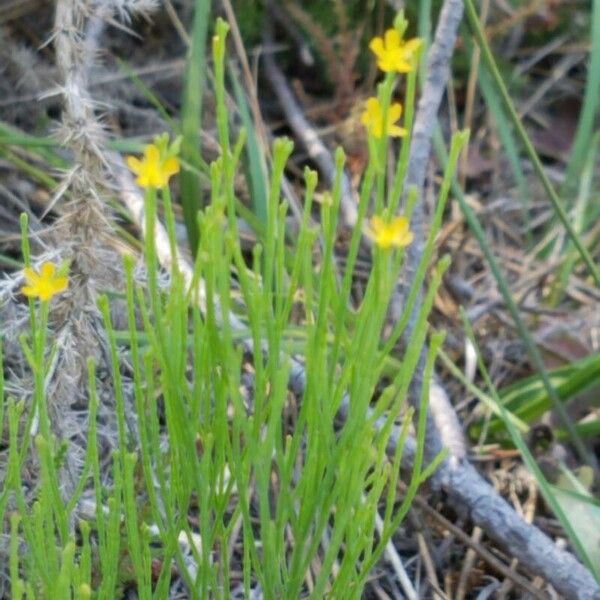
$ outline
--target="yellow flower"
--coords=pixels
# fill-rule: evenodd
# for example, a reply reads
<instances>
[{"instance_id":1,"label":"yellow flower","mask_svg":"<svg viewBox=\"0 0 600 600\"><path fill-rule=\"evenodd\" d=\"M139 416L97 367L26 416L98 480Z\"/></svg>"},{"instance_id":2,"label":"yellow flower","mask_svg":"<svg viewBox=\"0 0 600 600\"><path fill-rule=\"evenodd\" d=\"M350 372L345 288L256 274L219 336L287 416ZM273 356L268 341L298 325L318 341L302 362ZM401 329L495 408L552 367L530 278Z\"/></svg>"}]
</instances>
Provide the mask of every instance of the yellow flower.
<instances>
[{"instance_id":1,"label":"yellow flower","mask_svg":"<svg viewBox=\"0 0 600 600\"><path fill-rule=\"evenodd\" d=\"M179 172L180 168L179 162L177 158L173 156L167 158L163 158L159 149L156 144L148 144L144 150L144 158L141 160L133 156L127 156L127 163L129 167L137 176L136 181L140 187L147 188L162 188L168 185L169 180L171 176Z\"/></svg>"},{"instance_id":2,"label":"yellow flower","mask_svg":"<svg viewBox=\"0 0 600 600\"><path fill-rule=\"evenodd\" d=\"M409 229L409 224L408 219L404 216L399 216L393 219L390 223L386 223L380 216L373 216L367 229L366 233L381 249L388 250L393 246L399 248L405 247L411 243L413 239L413 234Z\"/></svg>"},{"instance_id":3,"label":"yellow flower","mask_svg":"<svg viewBox=\"0 0 600 600\"><path fill-rule=\"evenodd\" d=\"M385 72L393 72L406 73L411 72L414 68L414 56L421 44L420 38L414 38L405 42L402 39L399 32L395 29L388 29L385 33L383 38L377 36L370 41L369 48L376 54L378 67Z\"/></svg>"},{"instance_id":4,"label":"yellow flower","mask_svg":"<svg viewBox=\"0 0 600 600\"><path fill-rule=\"evenodd\" d=\"M58 276L56 273L56 265L50 262L46 262L41 265L39 273L29 267L24 269L24 274L27 285L23 286L21 292L28 297L36 297L43 301L48 301L54 296L66 290L68 286L68 277L64 276Z\"/></svg>"},{"instance_id":5,"label":"yellow flower","mask_svg":"<svg viewBox=\"0 0 600 600\"><path fill-rule=\"evenodd\" d=\"M362 115L361 120L371 135L379 139L384 133L388 136L399 137L405 136L407 132L405 129L395 124L402 114L402 107L400 103L394 103L390 105L387 114L387 124L384 132L383 113L381 105L377 98L374 97L367 99L366 108Z\"/></svg>"}]
</instances>

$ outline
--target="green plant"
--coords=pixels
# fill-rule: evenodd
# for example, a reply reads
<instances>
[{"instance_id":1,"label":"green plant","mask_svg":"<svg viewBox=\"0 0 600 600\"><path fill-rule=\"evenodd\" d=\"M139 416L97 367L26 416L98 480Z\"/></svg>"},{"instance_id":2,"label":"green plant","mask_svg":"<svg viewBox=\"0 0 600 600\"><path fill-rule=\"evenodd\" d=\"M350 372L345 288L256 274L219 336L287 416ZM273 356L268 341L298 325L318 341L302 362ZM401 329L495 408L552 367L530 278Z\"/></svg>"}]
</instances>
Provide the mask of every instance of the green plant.
<instances>
[{"instance_id":1,"label":"green plant","mask_svg":"<svg viewBox=\"0 0 600 600\"><path fill-rule=\"evenodd\" d=\"M167 179L179 169L179 144L161 136L145 149L143 160L129 160L145 190L144 247L146 286L135 281L133 258L124 259L127 329L115 330L108 295L98 299L109 349L118 436L110 473L102 469L96 443L98 402L94 361L88 361L89 393L88 445L83 466L71 494L65 500L58 486L65 446L51 431L44 391L55 347L47 348L51 298L30 305L31 334L22 341L34 378L34 402L31 408L8 398L9 466L0 501L0 523L11 506L10 570L13 598L116 598L126 586L135 585L139 598L166 597L174 572L184 581L192 598L228 598L237 586L248 597L258 585L266 598L337 597L359 598L368 576L410 506L419 486L437 466L423 464L428 386L424 384L416 433L416 456L408 490L398 506L396 493L404 444L412 411L407 409L394 455L386 452L426 335L426 321L448 259L437 265L405 354L394 359L398 368L392 380L380 390L382 374L408 315L387 339L384 332L389 305L410 235L407 217L392 218L401 196L410 137L413 97L407 98L406 133L395 176L387 190L387 135L370 136L370 158L361 190L361 206L343 279L339 280L334 254L345 153L337 150L335 185L320 206L320 226L311 225L317 174L307 169L304 174L305 191L303 221L295 243L285 237L286 203L279 198L282 175L293 146L288 139L276 140L266 196L264 240L248 257L241 252L237 221L239 205L234 186L246 137L244 131L232 144L225 100L225 23L218 20L213 45L220 157L210 165L211 196L209 205L197 215L198 245L192 271L182 269L175 237L175 218ZM349 302L353 274L362 227L373 236L373 267L359 303ZM454 140L436 217L427 241L425 258L429 261L456 161L467 136L461 133ZM161 282L156 233L158 201L164 209L171 261L168 285ZM22 489L21 468L32 457L41 467L33 505ZM395 73L388 73L378 92L382 123L387 122ZM73 529L85 490L92 491L94 519L84 519ZM432 335L424 375L428 382L443 335ZM291 375L304 377L303 398L291 395L288 387ZM30 264L26 222L22 219L24 264ZM290 314L299 304L303 315L301 326L291 326ZM382 532L375 534L375 516L383 510ZM373 193L376 215L364 225ZM313 258L317 238L323 239L317 266ZM409 193L408 217L416 196ZM0 378L0 399L5 406L3 382ZM414 95L413 76L407 90Z\"/></svg>"}]
</instances>

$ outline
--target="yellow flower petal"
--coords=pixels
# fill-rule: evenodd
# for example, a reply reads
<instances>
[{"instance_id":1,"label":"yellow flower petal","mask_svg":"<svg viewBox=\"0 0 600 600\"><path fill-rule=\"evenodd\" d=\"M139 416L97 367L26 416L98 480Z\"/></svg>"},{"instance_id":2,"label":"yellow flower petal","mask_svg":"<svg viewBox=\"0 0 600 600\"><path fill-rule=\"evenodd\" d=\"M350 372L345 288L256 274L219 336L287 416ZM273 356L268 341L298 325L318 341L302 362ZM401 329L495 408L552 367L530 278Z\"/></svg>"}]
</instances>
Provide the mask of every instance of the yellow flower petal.
<instances>
[{"instance_id":1,"label":"yellow flower petal","mask_svg":"<svg viewBox=\"0 0 600 600\"><path fill-rule=\"evenodd\" d=\"M406 135L406 130L394 124L400 117L402 113L402 107L400 103L394 103L389 107L387 117L387 123L384 128L383 110L377 98L372 97L367 100L365 110L361 116L361 121L371 135L377 139L381 138L383 134L394 137L400 137Z\"/></svg>"},{"instance_id":2,"label":"yellow flower petal","mask_svg":"<svg viewBox=\"0 0 600 600\"><path fill-rule=\"evenodd\" d=\"M377 246L384 250L388 250L392 247L402 248L410 244L413 239L413 234L409 229L409 224L407 219L403 216L396 217L389 223L385 223L381 217L376 215L370 221L370 223L366 230L367 235L372 239Z\"/></svg>"},{"instance_id":3,"label":"yellow flower petal","mask_svg":"<svg viewBox=\"0 0 600 600\"><path fill-rule=\"evenodd\" d=\"M23 271L25 279L28 281L32 281L37 279L38 278L39 278L38 274L30 267L26 267Z\"/></svg>"},{"instance_id":4,"label":"yellow flower petal","mask_svg":"<svg viewBox=\"0 0 600 600\"><path fill-rule=\"evenodd\" d=\"M416 52L421 44L421 39L415 38L404 42L396 29L390 29L385 32L383 39L379 37L373 38L369 46L376 56L378 67L385 72L397 72L404 73L412 71L414 67L414 56Z\"/></svg>"},{"instance_id":5,"label":"yellow flower petal","mask_svg":"<svg viewBox=\"0 0 600 600\"><path fill-rule=\"evenodd\" d=\"M367 100L366 105L366 107L369 114L373 116L377 114L380 114L380 103L377 97L371 97Z\"/></svg>"},{"instance_id":6,"label":"yellow flower petal","mask_svg":"<svg viewBox=\"0 0 600 600\"><path fill-rule=\"evenodd\" d=\"M56 269L54 264L50 262L44 262L41 266L40 273L42 278L46 279L50 279L53 278Z\"/></svg>"},{"instance_id":7,"label":"yellow flower petal","mask_svg":"<svg viewBox=\"0 0 600 600\"><path fill-rule=\"evenodd\" d=\"M153 186L148 175L144 174L141 174L136 178L136 182L140 187L145 188Z\"/></svg>"},{"instance_id":8,"label":"yellow flower petal","mask_svg":"<svg viewBox=\"0 0 600 600\"><path fill-rule=\"evenodd\" d=\"M156 164L159 163L160 157L160 153L158 148L154 144L150 144L145 147L144 152L144 157L148 163Z\"/></svg>"},{"instance_id":9,"label":"yellow flower petal","mask_svg":"<svg viewBox=\"0 0 600 600\"><path fill-rule=\"evenodd\" d=\"M422 44L422 40L419 38L414 38L410 40L409 40L404 44L404 48L405 52L409 54L413 54L419 49Z\"/></svg>"},{"instance_id":10,"label":"yellow flower petal","mask_svg":"<svg viewBox=\"0 0 600 600\"><path fill-rule=\"evenodd\" d=\"M398 55L393 58L390 62L390 70L392 70L401 73L407 73L412 71L413 69L412 63L407 60L404 55Z\"/></svg>"},{"instance_id":11,"label":"yellow flower petal","mask_svg":"<svg viewBox=\"0 0 600 600\"><path fill-rule=\"evenodd\" d=\"M390 230L394 236L402 236L408 229L408 222L406 218L402 216L396 218L391 222L389 226Z\"/></svg>"},{"instance_id":12,"label":"yellow flower petal","mask_svg":"<svg viewBox=\"0 0 600 600\"><path fill-rule=\"evenodd\" d=\"M399 48L401 43L401 39L399 33L395 28L391 28L386 31L384 35L384 40L385 46L387 51L391 51Z\"/></svg>"},{"instance_id":13,"label":"yellow flower petal","mask_svg":"<svg viewBox=\"0 0 600 600\"><path fill-rule=\"evenodd\" d=\"M373 231L377 234L381 233L381 232L385 227L385 222L380 216L376 215L377 216L373 216L370 223Z\"/></svg>"},{"instance_id":14,"label":"yellow flower petal","mask_svg":"<svg viewBox=\"0 0 600 600\"><path fill-rule=\"evenodd\" d=\"M169 176L171 176L179 172L180 166L179 160L175 157L171 157L165 161L162 168L164 173Z\"/></svg>"},{"instance_id":15,"label":"yellow flower petal","mask_svg":"<svg viewBox=\"0 0 600 600\"><path fill-rule=\"evenodd\" d=\"M388 112L388 117L391 122L395 122L396 121L401 117L402 111L402 107L400 103L394 103L389 107Z\"/></svg>"},{"instance_id":16,"label":"yellow flower petal","mask_svg":"<svg viewBox=\"0 0 600 600\"><path fill-rule=\"evenodd\" d=\"M128 155L126 161L127 159L127 164L129 168L134 174L138 174L141 170L142 164L140 160L136 157L131 155Z\"/></svg>"},{"instance_id":17,"label":"yellow flower petal","mask_svg":"<svg viewBox=\"0 0 600 600\"><path fill-rule=\"evenodd\" d=\"M58 291L63 291L67 289L68 287L68 277L64 276L60 277L55 278L54 283L54 288Z\"/></svg>"},{"instance_id":18,"label":"yellow flower petal","mask_svg":"<svg viewBox=\"0 0 600 600\"><path fill-rule=\"evenodd\" d=\"M27 283L21 289L23 294L29 297L36 297L43 301L48 301L54 296L66 290L68 286L68 278L65 276L56 276L56 265L50 262L46 262L41 265L39 274L31 268L24 268L24 275Z\"/></svg>"},{"instance_id":19,"label":"yellow flower petal","mask_svg":"<svg viewBox=\"0 0 600 600\"><path fill-rule=\"evenodd\" d=\"M404 237L402 241L402 246L407 246L411 244L414 238L414 234L412 231L409 231L405 232Z\"/></svg>"},{"instance_id":20,"label":"yellow flower petal","mask_svg":"<svg viewBox=\"0 0 600 600\"><path fill-rule=\"evenodd\" d=\"M403 137L407 135L407 130L403 128L396 125L390 125L388 126L388 130L387 132L390 137Z\"/></svg>"},{"instance_id":21,"label":"yellow flower petal","mask_svg":"<svg viewBox=\"0 0 600 600\"><path fill-rule=\"evenodd\" d=\"M162 188L168 185L170 177L179 171L180 167L178 159L174 156L167 158L163 156L168 150L167 145L168 141L165 137L164 143L160 148L155 144L150 144L145 146L142 160L132 157L128 157L127 163L132 172L137 175L136 181L139 186L145 188Z\"/></svg>"},{"instance_id":22,"label":"yellow flower petal","mask_svg":"<svg viewBox=\"0 0 600 600\"><path fill-rule=\"evenodd\" d=\"M370 41L369 47L378 58L383 55L385 51L383 39L380 37L375 37Z\"/></svg>"}]
</instances>

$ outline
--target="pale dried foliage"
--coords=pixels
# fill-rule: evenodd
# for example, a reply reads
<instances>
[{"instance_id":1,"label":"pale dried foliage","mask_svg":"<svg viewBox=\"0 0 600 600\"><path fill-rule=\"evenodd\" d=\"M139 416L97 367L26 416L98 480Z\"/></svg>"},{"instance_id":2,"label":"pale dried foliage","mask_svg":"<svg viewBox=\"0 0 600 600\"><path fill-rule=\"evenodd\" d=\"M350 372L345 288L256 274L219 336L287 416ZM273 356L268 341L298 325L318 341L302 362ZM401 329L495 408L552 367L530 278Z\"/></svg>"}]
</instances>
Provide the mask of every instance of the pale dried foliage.
<instances>
[{"instance_id":1,"label":"pale dried foliage","mask_svg":"<svg viewBox=\"0 0 600 600\"><path fill-rule=\"evenodd\" d=\"M151 7L148 2L91 2L83 0L58 0L56 6L55 29L52 36L60 79L59 91L63 100L62 121L58 133L63 144L73 152L74 166L65 176L64 194L62 198L66 211L56 223L53 233L56 245L71 263L69 291L57 300L52 313L53 324L60 350L54 376L48 391L48 404L54 429L60 437L70 437L71 443L63 485L68 489L74 483L73 476L79 469L85 444L85 436L78 434L83 430L86 401L87 377L86 360L92 355L100 365L105 363L106 352L102 323L97 307L98 290L119 287L122 277L119 266L121 261L109 242L112 229L107 216L106 199L110 192L105 183L110 181L109 165L103 154L105 135L103 124L98 112L100 108L94 101L88 89L90 70L97 58L98 43L105 23L116 17L127 18L136 7L146 10ZM114 418L110 403L101 403L100 419L108 424ZM106 446L111 446L114 427L99 428L101 436L108 436Z\"/></svg>"},{"instance_id":2,"label":"pale dried foliage","mask_svg":"<svg viewBox=\"0 0 600 600\"><path fill-rule=\"evenodd\" d=\"M55 76L54 70L47 67L36 53L22 44L15 42L5 28L0 28L0 76L0 89L8 95L16 90L21 93L35 93L50 86L52 80Z\"/></svg>"},{"instance_id":3,"label":"pale dried foliage","mask_svg":"<svg viewBox=\"0 0 600 600\"><path fill-rule=\"evenodd\" d=\"M48 89L56 77L56 70L41 60L37 53L14 39L5 27L0 27L0 114L4 122L18 122L27 126L32 126L38 116L37 111L31 109L32 103L30 102L27 110L23 110L23 102L11 101L16 95L32 99L42 90Z\"/></svg>"},{"instance_id":4,"label":"pale dried foliage","mask_svg":"<svg viewBox=\"0 0 600 600\"><path fill-rule=\"evenodd\" d=\"M101 372L107 373L109 366L104 329L97 305L98 294L108 289L118 289L122 284L121 259L111 243L113 232L106 200L115 193L110 189L113 173L105 148L106 134L101 111L107 107L98 105L89 91L90 73L97 63L100 37L106 24L124 28L136 13L146 16L159 5L156 0L57 0L54 30L48 42L54 45L56 59L55 88L45 93L49 96L60 96L62 103L62 120L56 131L59 141L71 152L73 167L63 174L53 205L61 216L34 246L43 250L31 259L35 266L46 260L70 262L68 291L52 300L48 345L55 344L58 351L47 379L47 393L50 416L56 437L70 441L61 481L65 495L73 488L81 466L87 442L87 358L93 356ZM18 273L0 282L2 333L6 348L7 369L18 363L19 346L18 337L27 327L27 307L13 300L22 284L22 276ZM10 80L21 81L22 92L49 90L50 81L31 81L32 73L44 72L34 67L38 59L30 50L22 50L11 55L10 61L3 61L4 69L12 69ZM101 390L98 423L101 456L107 457L117 441L112 389ZM32 389L31 376L20 359L19 372L10 373L11 396L28 400ZM36 466L32 463L27 469L31 474L31 484L35 481ZM4 471L0 457L0 473Z\"/></svg>"}]
</instances>

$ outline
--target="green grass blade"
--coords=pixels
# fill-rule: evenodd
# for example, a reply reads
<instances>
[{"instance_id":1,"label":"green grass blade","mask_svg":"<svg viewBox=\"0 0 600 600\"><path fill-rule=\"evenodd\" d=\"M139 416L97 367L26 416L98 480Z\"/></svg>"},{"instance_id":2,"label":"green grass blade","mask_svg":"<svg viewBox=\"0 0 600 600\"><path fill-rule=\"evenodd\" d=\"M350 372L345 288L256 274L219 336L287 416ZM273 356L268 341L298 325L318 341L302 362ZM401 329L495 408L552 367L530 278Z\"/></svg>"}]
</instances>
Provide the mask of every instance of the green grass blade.
<instances>
[{"instance_id":1,"label":"green grass blade","mask_svg":"<svg viewBox=\"0 0 600 600\"><path fill-rule=\"evenodd\" d=\"M491 113L497 129L498 136L503 146L516 183L520 197L527 209L530 203L530 196L525 175L522 168L518 147L510 124L502 107L501 99L498 95L492 83L488 70L482 65L479 75L479 85L486 104ZM529 226L527 229L529 234Z\"/></svg>"},{"instance_id":2,"label":"green grass blade","mask_svg":"<svg viewBox=\"0 0 600 600\"><path fill-rule=\"evenodd\" d=\"M193 26L187 64L183 101L181 111L181 132L182 136L181 155L182 162L188 162L196 168L201 169L202 162L200 154L200 137L202 102L205 82L206 62L206 55L205 51L211 2L207 0L196 0L195 4ZM200 208L201 191L199 178L194 171L182 169L180 176L181 192L181 198L188 239L191 250L195 254L198 242L198 230L196 218L197 212Z\"/></svg>"},{"instance_id":3,"label":"green grass blade","mask_svg":"<svg viewBox=\"0 0 600 600\"><path fill-rule=\"evenodd\" d=\"M600 131L594 136L580 176L579 190L573 210L573 215L577 231L582 235L589 223L593 224L595 220L589 209L595 197L593 187L593 183L600 139ZM564 262L555 283L549 302L550 306L556 306L566 291L570 276L578 261L578 255L570 243L564 252Z\"/></svg>"},{"instance_id":4,"label":"green grass blade","mask_svg":"<svg viewBox=\"0 0 600 600\"><path fill-rule=\"evenodd\" d=\"M232 83L234 94L242 122L243 126L247 133L246 152L248 163L248 174L252 191L252 205L255 216L259 219L261 223L266 223L267 215L267 204L268 190L267 186L268 176L263 152L261 152L254 123L251 117L250 112L245 94L236 74L233 68L230 67L229 71L230 79Z\"/></svg>"},{"instance_id":5,"label":"green grass blade","mask_svg":"<svg viewBox=\"0 0 600 600\"><path fill-rule=\"evenodd\" d=\"M49 163L52 167L63 168L68 168L68 163L63 157L58 155L53 149L60 146L60 141L56 138L46 136L39 136L28 134L11 124L0 121L0 148L4 147L13 146L24 148L35 148L35 153L41 158Z\"/></svg>"},{"instance_id":6,"label":"green grass blade","mask_svg":"<svg viewBox=\"0 0 600 600\"><path fill-rule=\"evenodd\" d=\"M540 375L536 374L504 388L499 391L500 398L505 408L512 416L515 423L531 423L553 407L552 402L545 388ZM585 391L600 385L600 353L549 372L550 380L562 402L566 404ZM505 429L502 418L496 419L492 418L488 425L488 429L491 434L497 434ZM588 436L595 430L578 423L575 428L581 436ZM477 421L470 428L471 435L477 436L481 428L481 422ZM452 363L448 363L444 360L445 364L455 376ZM489 399L478 396L481 401L488 403ZM495 415L502 417L496 409ZM527 427L520 432L528 431Z\"/></svg>"},{"instance_id":7,"label":"green grass blade","mask_svg":"<svg viewBox=\"0 0 600 600\"><path fill-rule=\"evenodd\" d=\"M491 50L479 21L477 13L472 0L465 0L465 10L469 23L481 50L481 54L485 64L489 70L517 134L522 143L545 190L556 214L563 224L567 232L587 266L597 285L600 286L600 272L588 250L583 244L580 238L572 225L559 197L546 173L539 157L516 111L507 89L492 54Z\"/></svg>"},{"instance_id":8,"label":"green grass blade","mask_svg":"<svg viewBox=\"0 0 600 600\"><path fill-rule=\"evenodd\" d=\"M565 180L561 190L561 196L566 199L573 188L584 163L592 142L592 136L600 105L600 0L593 0L591 16L591 53L587 80L577 128L567 168Z\"/></svg>"},{"instance_id":9,"label":"green grass blade","mask_svg":"<svg viewBox=\"0 0 600 600\"><path fill-rule=\"evenodd\" d=\"M507 409L519 415L523 420L530 422L551 408L552 404L539 375L535 375L508 387L499 393ZM600 383L600 353L594 355L548 373L557 392L563 401L568 401L584 391Z\"/></svg>"},{"instance_id":10,"label":"green grass blade","mask_svg":"<svg viewBox=\"0 0 600 600\"><path fill-rule=\"evenodd\" d=\"M465 376L448 355L440 348L439 355L444 365L450 372L463 386L467 391L475 396L475 397L495 414L501 417L501 413L496 404L493 398L481 390ZM513 422L515 426L520 432L525 433L530 429L522 419L510 412L509 417ZM477 437L481 431L481 427L473 426L469 429L472 437Z\"/></svg>"},{"instance_id":11,"label":"green grass blade","mask_svg":"<svg viewBox=\"0 0 600 600\"><path fill-rule=\"evenodd\" d=\"M173 118L169 114L159 99L148 86L136 73L129 65L126 61L122 60L117 57L117 65L127 76L135 87L139 90L145 99L154 107L169 126L174 127Z\"/></svg>"}]
</instances>

